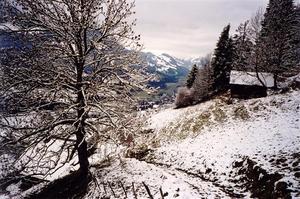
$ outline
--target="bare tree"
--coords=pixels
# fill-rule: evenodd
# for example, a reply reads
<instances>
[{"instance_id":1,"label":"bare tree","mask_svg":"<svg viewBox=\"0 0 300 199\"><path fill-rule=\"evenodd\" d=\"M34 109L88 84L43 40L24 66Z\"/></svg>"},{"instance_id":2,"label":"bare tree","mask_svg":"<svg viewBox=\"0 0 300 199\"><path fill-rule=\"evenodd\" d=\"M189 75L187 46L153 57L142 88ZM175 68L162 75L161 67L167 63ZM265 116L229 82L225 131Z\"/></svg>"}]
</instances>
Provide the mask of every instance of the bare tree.
<instances>
[{"instance_id":1,"label":"bare tree","mask_svg":"<svg viewBox=\"0 0 300 199\"><path fill-rule=\"evenodd\" d=\"M210 62L207 62L209 63L203 66L204 67L199 68L199 70L194 83L193 85L194 95L194 101L197 102L202 101L206 99L212 95L213 87L213 82L212 73L213 73Z\"/></svg>"},{"instance_id":2,"label":"bare tree","mask_svg":"<svg viewBox=\"0 0 300 199\"><path fill-rule=\"evenodd\" d=\"M256 12L252 17L250 20L249 25L249 38L250 38L252 43L256 44L257 41L259 37L262 27L262 22L264 18L264 13L263 8L259 8Z\"/></svg>"},{"instance_id":3,"label":"bare tree","mask_svg":"<svg viewBox=\"0 0 300 199\"><path fill-rule=\"evenodd\" d=\"M262 27L262 22L264 18L264 12L262 8L259 8L255 14L250 20L249 33L249 37L251 41L253 44L253 50L252 48L250 63L252 70L256 71L256 73L266 71L263 66L263 59L262 61L263 53L262 45L261 43L259 47L257 44L258 40L260 36L260 34Z\"/></svg>"},{"instance_id":4,"label":"bare tree","mask_svg":"<svg viewBox=\"0 0 300 199\"><path fill-rule=\"evenodd\" d=\"M249 27L250 21L248 20L243 23L241 23L236 31L235 35L233 37L234 50L233 57L232 68L236 70L240 70L245 71L251 69L251 64L250 62L251 58L251 54L253 50L253 43L251 42L250 33L250 25Z\"/></svg>"},{"instance_id":5,"label":"bare tree","mask_svg":"<svg viewBox=\"0 0 300 199\"><path fill-rule=\"evenodd\" d=\"M212 53L208 53L208 54L201 58L200 60L199 67L206 66L207 65L211 65L212 57Z\"/></svg>"},{"instance_id":6,"label":"bare tree","mask_svg":"<svg viewBox=\"0 0 300 199\"><path fill-rule=\"evenodd\" d=\"M1 136L6 147L12 147L17 143L21 143L24 148L23 152L15 157L23 170L29 169L28 172L43 175L51 174L71 160L78 159L80 171L86 177L89 169L88 152L88 140L94 137L103 140L115 138L118 133L129 125L128 114L133 106L132 92L140 87L138 83L143 78L135 66L138 62L139 35L135 35L133 29L136 20L132 19L134 2L123 0L59 0L55 1L47 0L3 0L0 8L4 14L1 21L1 34L13 38L9 47L2 48L0 65L1 77L0 92L5 104L6 113L1 113Z\"/></svg>"},{"instance_id":7,"label":"bare tree","mask_svg":"<svg viewBox=\"0 0 300 199\"><path fill-rule=\"evenodd\" d=\"M262 45L258 46L257 42L259 38L262 26L261 24L264 18L263 13L264 15L262 8L257 10L257 11L250 20L248 20L240 25L237 30L234 36L234 51L233 64L233 68L240 71L255 72L257 78L264 87L265 85L264 81L261 78L259 73L267 70L263 66L262 54L263 52Z\"/></svg>"},{"instance_id":8,"label":"bare tree","mask_svg":"<svg viewBox=\"0 0 300 199\"><path fill-rule=\"evenodd\" d=\"M236 33L233 38L234 42L234 53L233 68L239 70L245 71L249 71L262 70L262 68L258 68L261 64L260 65L261 52L260 48L256 45L259 38L262 26L261 24L263 20L264 16L263 15L264 13L262 8L259 8L250 20L245 21L245 22L240 24L240 25L236 31Z\"/></svg>"}]
</instances>

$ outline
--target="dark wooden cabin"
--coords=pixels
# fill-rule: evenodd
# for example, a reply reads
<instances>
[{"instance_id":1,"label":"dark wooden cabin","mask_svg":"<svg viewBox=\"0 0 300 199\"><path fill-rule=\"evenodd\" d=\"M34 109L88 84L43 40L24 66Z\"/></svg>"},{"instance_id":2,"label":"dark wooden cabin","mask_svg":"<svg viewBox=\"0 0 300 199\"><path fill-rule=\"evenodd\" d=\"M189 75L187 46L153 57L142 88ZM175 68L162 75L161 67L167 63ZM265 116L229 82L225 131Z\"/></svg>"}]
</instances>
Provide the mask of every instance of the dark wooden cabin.
<instances>
[{"instance_id":1,"label":"dark wooden cabin","mask_svg":"<svg viewBox=\"0 0 300 199\"><path fill-rule=\"evenodd\" d=\"M274 85L274 78L273 74L269 73L258 73L254 72L236 71L232 70L230 76L230 85L231 97L235 98L246 99L255 98L266 97L267 95L267 89L273 87Z\"/></svg>"}]
</instances>

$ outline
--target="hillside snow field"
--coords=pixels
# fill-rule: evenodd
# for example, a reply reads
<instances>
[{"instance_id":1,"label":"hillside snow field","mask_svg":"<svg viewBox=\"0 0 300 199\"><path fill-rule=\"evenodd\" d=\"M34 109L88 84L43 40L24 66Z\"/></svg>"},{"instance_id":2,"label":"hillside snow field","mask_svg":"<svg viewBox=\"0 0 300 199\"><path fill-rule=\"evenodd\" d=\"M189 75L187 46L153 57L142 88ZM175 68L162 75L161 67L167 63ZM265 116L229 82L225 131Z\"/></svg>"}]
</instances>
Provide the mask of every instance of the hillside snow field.
<instances>
[{"instance_id":1,"label":"hillside snow field","mask_svg":"<svg viewBox=\"0 0 300 199\"><path fill-rule=\"evenodd\" d=\"M90 159L92 165L91 169L94 179L89 188L86 199L101 197L122 198L149 198L148 190L154 198L176 198L183 199L218 198L300 198L300 91L293 91L283 94L273 94L265 98L246 100L235 100L231 102L222 97L197 105L181 109L170 108L140 113L144 126L144 135L135 140L135 148L141 149L134 154L128 155L131 148L124 150L117 147L115 155L103 158L106 150L112 151L115 149L105 149L102 154L95 154L96 159ZM0 191L0 198L6 199L11 198L22 198L39 188L39 185L21 193L17 184L8 187L2 195ZM121 156L127 154L128 159Z\"/></svg>"},{"instance_id":2,"label":"hillside snow field","mask_svg":"<svg viewBox=\"0 0 300 199\"><path fill-rule=\"evenodd\" d=\"M300 198L300 192L300 109L300 91L293 91L285 94L271 95L265 98L246 100L234 100L229 106L221 98L183 109L165 109L151 115L147 122L146 128L155 130L151 141L155 146L150 154L140 159L125 159L116 162L111 166L98 171L99 176L103 177L103 181L121 181L128 185L135 181L139 198L147 198L147 194L141 183L146 182L156 199L160 197L160 186L167 198L248 198L252 197L263 198L277 197L288 198ZM122 196L122 188L118 191Z\"/></svg>"}]
</instances>

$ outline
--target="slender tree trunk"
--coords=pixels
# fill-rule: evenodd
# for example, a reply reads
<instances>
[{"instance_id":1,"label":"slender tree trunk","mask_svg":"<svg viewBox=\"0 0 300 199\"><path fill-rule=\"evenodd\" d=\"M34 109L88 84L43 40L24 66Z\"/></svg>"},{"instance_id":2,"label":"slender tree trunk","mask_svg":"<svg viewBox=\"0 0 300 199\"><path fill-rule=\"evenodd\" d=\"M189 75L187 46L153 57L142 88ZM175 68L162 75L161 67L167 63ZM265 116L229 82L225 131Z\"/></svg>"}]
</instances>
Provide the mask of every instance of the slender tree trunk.
<instances>
[{"instance_id":1,"label":"slender tree trunk","mask_svg":"<svg viewBox=\"0 0 300 199\"><path fill-rule=\"evenodd\" d=\"M84 62L81 62L77 64L77 101L78 105L77 114L77 118L78 122L76 126L77 127L76 136L76 144L78 155L80 167L80 171L83 176L87 177L89 169L88 153L87 148L87 143L85 139L85 135L86 133L84 128L85 114L85 99L84 94L82 88L82 82L83 70Z\"/></svg>"},{"instance_id":2,"label":"slender tree trunk","mask_svg":"<svg viewBox=\"0 0 300 199\"><path fill-rule=\"evenodd\" d=\"M79 161L80 167L80 171L83 176L87 176L89 168L88 155L87 147L87 143L85 139L85 133L86 135L84 128L84 113L84 96L81 90L78 95L79 104L78 111L77 119L79 120L78 127L76 134L76 143Z\"/></svg>"},{"instance_id":3,"label":"slender tree trunk","mask_svg":"<svg viewBox=\"0 0 300 199\"><path fill-rule=\"evenodd\" d=\"M278 74L276 73L274 73L274 88L275 90L278 89L278 83L277 85L278 78Z\"/></svg>"},{"instance_id":4,"label":"slender tree trunk","mask_svg":"<svg viewBox=\"0 0 300 199\"><path fill-rule=\"evenodd\" d=\"M87 149L87 143L84 137L85 134L83 128L79 128L77 132L76 131L77 144L76 144L78 148L77 149L79 161L80 167L80 171L83 176L87 176L88 174L89 169L89 165Z\"/></svg>"},{"instance_id":5,"label":"slender tree trunk","mask_svg":"<svg viewBox=\"0 0 300 199\"><path fill-rule=\"evenodd\" d=\"M265 84L262 80L259 75L258 65L256 63L255 66L255 70L256 76L259 81L262 85L262 86L267 88L268 86L269 85L265 85Z\"/></svg>"}]
</instances>

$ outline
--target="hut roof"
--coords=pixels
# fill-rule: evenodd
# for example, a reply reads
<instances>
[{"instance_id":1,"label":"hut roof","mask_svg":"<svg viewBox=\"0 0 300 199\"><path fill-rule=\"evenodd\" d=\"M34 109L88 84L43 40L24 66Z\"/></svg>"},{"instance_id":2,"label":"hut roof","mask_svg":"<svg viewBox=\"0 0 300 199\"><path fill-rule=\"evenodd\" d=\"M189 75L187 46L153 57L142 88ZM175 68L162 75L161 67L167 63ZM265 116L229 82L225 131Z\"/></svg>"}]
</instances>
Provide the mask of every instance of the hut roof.
<instances>
[{"instance_id":1,"label":"hut roof","mask_svg":"<svg viewBox=\"0 0 300 199\"><path fill-rule=\"evenodd\" d=\"M258 80L256 72L237 71L233 70L232 69L230 76L230 84L241 85L250 85L265 86L269 88L274 86L274 75L271 73L267 73L259 72L258 74L259 78ZM263 81L263 85L262 83Z\"/></svg>"}]
</instances>

